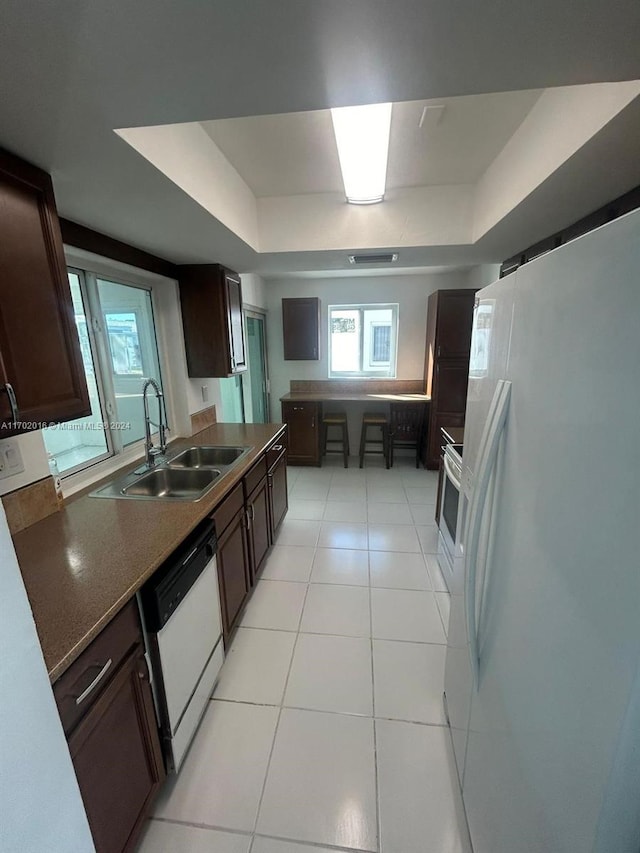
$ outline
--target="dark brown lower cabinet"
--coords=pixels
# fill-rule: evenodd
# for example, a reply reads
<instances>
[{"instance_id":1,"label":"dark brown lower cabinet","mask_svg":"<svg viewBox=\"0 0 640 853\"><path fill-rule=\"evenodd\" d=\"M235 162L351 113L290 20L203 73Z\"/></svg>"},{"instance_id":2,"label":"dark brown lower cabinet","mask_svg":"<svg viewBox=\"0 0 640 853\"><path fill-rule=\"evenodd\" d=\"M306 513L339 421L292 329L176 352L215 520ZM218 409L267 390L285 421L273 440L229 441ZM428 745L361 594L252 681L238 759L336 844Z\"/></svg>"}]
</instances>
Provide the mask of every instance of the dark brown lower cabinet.
<instances>
[{"instance_id":1,"label":"dark brown lower cabinet","mask_svg":"<svg viewBox=\"0 0 640 853\"><path fill-rule=\"evenodd\" d=\"M227 645L250 588L250 565L245 523L245 510L243 506L233 517L222 533L218 532L218 541L217 562L224 640Z\"/></svg>"},{"instance_id":2,"label":"dark brown lower cabinet","mask_svg":"<svg viewBox=\"0 0 640 853\"><path fill-rule=\"evenodd\" d=\"M264 477L248 498L246 502L247 518L247 533L249 548L252 585L262 568L271 544L271 537L269 507L269 498L267 477Z\"/></svg>"},{"instance_id":3,"label":"dark brown lower cabinet","mask_svg":"<svg viewBox=\"0 0 640 853\"><path fill-rule=\"evenodd\" d=\"M97 853L120 853L133 850L150 804L165 775L158 736L148 672L142 648L138 644L121 665L117 673L69 737L69 747Z\"/></svg>"},{"instance_id":4,"label":"dark brown lower cabinet","mask_svg":"<svg viewBox=\"0 0 640 853\"><path fill-rule=\"evenodd\" d=\"M269 469L268 478L269 497L272 541L274 541L276 532L287 511L288 507L287 470L287 455L284 451Z\"/></svg>"},{"instance_id":5,"label":"dark brown lower cabinet","mask_svg":"<svg viewBox=\"0 0 640 853\"><path fill-rule=\"evenodd\" d=\"M313 465L320 466L321 462L320 449L320 425L322 414L322 403L316 402L282 401L282 418L288 428L288 463L294 465Z\"/></svg>"}]
</instances>

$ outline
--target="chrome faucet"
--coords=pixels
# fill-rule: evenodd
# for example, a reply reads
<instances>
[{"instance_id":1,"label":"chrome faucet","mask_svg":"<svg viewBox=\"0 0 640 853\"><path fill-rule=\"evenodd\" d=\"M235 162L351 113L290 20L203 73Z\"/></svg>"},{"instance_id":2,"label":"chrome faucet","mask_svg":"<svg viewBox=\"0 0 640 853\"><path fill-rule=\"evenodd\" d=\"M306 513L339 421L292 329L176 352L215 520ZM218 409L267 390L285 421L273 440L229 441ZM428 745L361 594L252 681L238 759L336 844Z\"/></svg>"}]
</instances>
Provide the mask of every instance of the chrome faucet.
<instances>
[{"instance_id":1,"label":"chrome faucet","mask_svg":"<svg viewBox=\"0 0 640 853\"><path fill-rule=\"evenodd\" d=\"M155 466L156 457L165 457L167 444L166 439L166 432L168 428L166 421L166 409L164 403L164 396L157 382L151 378L147 378L144 383L142 392L145 428L145 458L147 467L151 468ZM158 403L158 414L159 422L156 423L150 420L147 393L149 386L154 389L156 398ZM151 438L151 426L157 427L159 438L159 447L155 447Z\"/></svg>"}]
</instances>

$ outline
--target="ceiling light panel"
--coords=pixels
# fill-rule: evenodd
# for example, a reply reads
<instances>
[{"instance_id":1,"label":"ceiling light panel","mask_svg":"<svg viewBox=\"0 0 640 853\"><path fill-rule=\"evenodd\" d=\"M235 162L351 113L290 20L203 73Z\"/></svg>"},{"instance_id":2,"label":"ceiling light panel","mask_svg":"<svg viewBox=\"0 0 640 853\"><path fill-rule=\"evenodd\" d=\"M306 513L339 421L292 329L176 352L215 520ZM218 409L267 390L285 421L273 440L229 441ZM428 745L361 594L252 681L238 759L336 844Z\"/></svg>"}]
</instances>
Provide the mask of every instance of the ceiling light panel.
<instances>
[{"instance_id":1,"label":"ceiling light panel","mask_svg":"<svg viewBox=\"0 0 640 853\"><path fill-rule=\"evenodd\" d=\"M383 201L385 191L392 104L385 103L353 107L335 108L331 110L333 124L346 198L348 202L356 204L369 204Z\"/></svg>"}]
</instances>

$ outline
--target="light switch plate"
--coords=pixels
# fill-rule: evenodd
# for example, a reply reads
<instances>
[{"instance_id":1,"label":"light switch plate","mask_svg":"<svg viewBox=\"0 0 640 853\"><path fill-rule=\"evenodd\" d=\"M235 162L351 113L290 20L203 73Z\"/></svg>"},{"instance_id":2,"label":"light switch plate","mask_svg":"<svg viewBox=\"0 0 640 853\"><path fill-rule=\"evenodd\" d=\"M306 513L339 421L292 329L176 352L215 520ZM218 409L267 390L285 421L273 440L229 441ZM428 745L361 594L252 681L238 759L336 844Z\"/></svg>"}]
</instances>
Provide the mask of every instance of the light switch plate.
<instances>
[{"instance_id":1,"label":"light switch plate","mask_svg":"<svg viewBox=\"0 0 640 853\"><path fill-rule=\"evenodd\" d=\"M20 451L18 442L14 440L5 440L0 443L0 479L9 477L24 471L24 463Z\"/></svg>"}]
</instances>

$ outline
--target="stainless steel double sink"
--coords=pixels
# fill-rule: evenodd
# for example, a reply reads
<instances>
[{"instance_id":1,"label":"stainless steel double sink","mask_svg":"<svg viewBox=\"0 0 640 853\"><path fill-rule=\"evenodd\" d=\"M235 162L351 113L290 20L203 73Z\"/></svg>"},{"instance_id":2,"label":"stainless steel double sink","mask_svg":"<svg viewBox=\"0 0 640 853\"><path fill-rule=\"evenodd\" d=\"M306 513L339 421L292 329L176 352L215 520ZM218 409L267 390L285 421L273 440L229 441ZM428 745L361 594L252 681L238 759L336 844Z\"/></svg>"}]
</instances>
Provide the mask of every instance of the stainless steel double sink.
<instances>
[{"instance_id":1,"label":"stainless steel double sink","mask_svg":"<svg viewBox=\"0 0 640 853\"><path fill-rule=\"evenodd\" d=\"M206 446L194 446L183 451L152 468L138 468L133 472L118 478L107 485L91 493L92 497L150 500L196 501L202 498L213 486L218 479L237 464L251 449L250 447Z\"/></svg>"}]
</instances>

